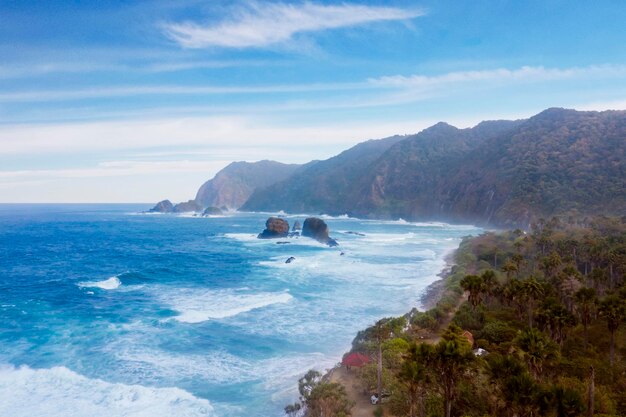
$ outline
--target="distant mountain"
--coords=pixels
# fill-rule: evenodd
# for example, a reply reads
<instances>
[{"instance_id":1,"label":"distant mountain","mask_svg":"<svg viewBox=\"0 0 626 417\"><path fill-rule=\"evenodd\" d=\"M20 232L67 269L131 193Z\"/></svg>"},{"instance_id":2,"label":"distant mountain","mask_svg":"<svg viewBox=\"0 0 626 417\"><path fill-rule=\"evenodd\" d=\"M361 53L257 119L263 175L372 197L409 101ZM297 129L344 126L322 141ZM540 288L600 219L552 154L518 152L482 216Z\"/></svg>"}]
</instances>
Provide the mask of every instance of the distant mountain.
<instances>
[{"instance_id":1,"label":"distant mountain","mask_svg":"<svg viewBox=\"0 0 626 417\"><path fill-rule=\"evenodd\" d=\"M580 215L600 213L626 215L626 111L584 112L553 108L525 120L483 122L470 129L458 129L442 122L415 135L365 142L337 156L302 169L285 180L254 192L243 206L242 210L305 212L346 213L361 217L401 218L416 220L440 220L502 226L527 226L533 219L568 213Z\"/></svg>"},{"instance_id":2,"label":"distant mountain","mask_svg":"<svg viewBox=\"0 0 626 417\"><path fill-rule=\"evenodd\" d=\"M237 209L245 203L253 192L260 187L266 187L287 178L302 166L295 164L285 164L273 161L265 160L253 163L245 162L233 162L216 174L214 178L204 183L199 189L195 198L196 202L203 207L227 207L231 209Z\"/></svg>"},{"instance_id":3,"label":"distant mountain","mask_svg":"<svg viewBox=\"0 0 626 417\"><path fill-rule=\"evenodd\" d=\"M265 188L258 188L240 209L255 211L265 210L276 211L284 209L291 212L298 212L339 211L344 210L344 196L351 194L352 189L362 175L370 173L370 165L392 146L404 140L406 136L394 136L388 138L363 142L327 160L304 166L286 180L274 184Z\"/></svg>"}]
</instances>

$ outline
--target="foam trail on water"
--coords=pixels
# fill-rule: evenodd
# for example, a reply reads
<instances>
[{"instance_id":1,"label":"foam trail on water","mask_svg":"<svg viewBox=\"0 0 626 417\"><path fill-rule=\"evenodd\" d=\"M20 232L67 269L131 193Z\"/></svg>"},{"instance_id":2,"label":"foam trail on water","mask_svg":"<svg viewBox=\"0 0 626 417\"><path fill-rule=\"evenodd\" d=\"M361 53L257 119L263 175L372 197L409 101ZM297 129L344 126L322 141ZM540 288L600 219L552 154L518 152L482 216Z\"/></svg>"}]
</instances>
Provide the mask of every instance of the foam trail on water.
<instances>
[{"instance_id":1,"label":"foam trail on water","mask_svg":"<svg viewBox=\"0 0 626 417\"><path fill-rule=\"evenodd\" d=\"M105 280L99 281L90 281L82 282L77 285L80 287L86 287L90 288L95 287L106 290L110 290L117 289L122 283L116 275Z\"/></svg>"},{"instance_id":2,"label":"foam trail on water","mask_svg":"<svg viewBox=\"0 0 626 417\"><path fill-rule=\"evenodd\" d=\"M174 318L180 322L191 323L198 323L213 319L222 319L275 304L286 303L293 299L292 295L285 291L273 293L264 292L258 293L242 293L238 291L224 290L179 289L172 292L165 292L162 297L166 303L170 304L172 308L181 314Z\"/></svg>"},{"instance_id":3,"label":"foam trail on water","mask_svg":"<svg viewBox=\"0 0 626 417\"><path fill-rule=\"evenodd\" d=\"M48 369L34 369L24 366L18 368L3 365L0 369L0 416L23 417L43 416L56 417L68 416L77 417L189 417L214 416L213 408L209 401L194 396L188 392L178 388L152 388L139 385L128 385L87 378L64 367L55 367Z\"/></svg>"}]
</instances>

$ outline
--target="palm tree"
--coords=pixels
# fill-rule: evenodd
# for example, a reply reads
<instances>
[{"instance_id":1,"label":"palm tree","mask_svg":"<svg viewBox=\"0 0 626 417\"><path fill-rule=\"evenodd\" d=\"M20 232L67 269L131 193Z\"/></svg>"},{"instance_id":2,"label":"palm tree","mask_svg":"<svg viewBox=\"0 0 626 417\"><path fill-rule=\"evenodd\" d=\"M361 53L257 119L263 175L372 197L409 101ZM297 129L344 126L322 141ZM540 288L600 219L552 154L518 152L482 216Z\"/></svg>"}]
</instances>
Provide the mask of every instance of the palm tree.
<instances>
[{"instance_id":1,"label":"palm tree","mask_svg":"<svg viewBox=\"0 0 626 417\"><path fill-rule=\"evenodd\" d=\"M495 397L504 400L504 405L500 400L495 404L495 408L491 414L494 415L505 415L504 410L514 407L507 395L508 386L511 382L512 378L516 377L522 374L527 374L526 367L516 357L509 355L502 355L495 353L488 355L485 369L491 383L495 389Z\"/></svg>"},{"instance_id":2,"label":"palm tree","mask_svg":"<svg viewBox=\"0 0 626 417\"><path fill-rule=\"evenodd\" d=\"M534 277L530 277L525 280L521 282L520 290L527 304L528 321L528 325L532 328L533 320L533 313L535 301L540 298L543 294L543 287Z\"/></svg>"},{"instance_id":3,"label":"palm tree","mask_svg":"<svg viewBox=\"0 0 626 417\"><path fill-rule=\"evenodd\" d=\"M519 272L520 274L521 267L524 262L524 256L519 253L512 255L511 259L512 261L515 265L517 269L516 272L516 274L519 278Z\"/></svg>"},{"instance_id":4,"label":"palm tree","mask_svg":"<svg viewBox=\"0 0 626 417\"><path fill-rule=\"evenodd\" d=\"M600 316L607 320L607 326L610 333L610 364L612 367L614 362L615 338L615 334L621 322L624 318L625 310L623 302L616 296L609 296L600 302L598 309Z\"/></svg>"},{"instance_id":5,"label":"palm tree","mask_svg":"<svg viewBox=\"0 0 626 417\"><path fill-rule=\"evenodd\" d=\"M540 378L543 371L543 366L546 362L555 358L558 356L558 350L554 343L536 328L531 328L519 333L515 341L516 346L521 350L523 359L527 362L532 375L536 379Z\"/></svg>"},{"instance_id":6,"label":"palm tree","mask_svg":"<svg viewBox=\"0 0 626 417\"><path fill-rule=\"evenodd\" d=\"M541 321L543 322L545 326L549 328L552 339L555 341L561 346L565 338L565 332L566 328L576 325L575 317L562 305L556 299L552 298L545 302L540 312Z\"/></svg>"},{"instance_id":7,"label":"palm tree","mask_svg":"<svg viewBox=\"0 0 626 417\"><path fill-rule=\"evenodd\" d=\"M483 282L484 291L487 295L487 302L490 302L491 297L499 293L500 287L495 272L492 270L488 270L483 272L480 276Z\"/></svg>"},{"instance_id":8,"label":"palm tree","mask_svg":"<svg viewBox=\"0 0 626 417\"><path fill-rule=\"evenodd\" d=\"M452 404L458 392L456 392L459 379L469 370L475 358L467 341L459 333L460 329L452 324L442 339L435 347L431 358L430 365L437 374L435 381L439 386L444 399L444 408L446 417L451 417Z\"/></svg>"},{"instance_id":9,"label":"palm tree","mask_svg":"<svg viewBox=\"0 0 626 417\"><path fill-rule=\"evenodd\" d=\"M422 396L424 384L427 382L427 364L429 359L432 355L432 346L425 344L417 344L413 343L409 348L407 356L398 375L400 380L405 384L408 393L409 407L409 413L410 417L416 417L417 411L415 405ZM424 408L423 399L420 401L420 416L423 415Z\"/></svg>"},{"instance_id":10,"label":"palm tree","mask_svg":"<svg viewBox=\"0 0 626 417\"><path fill-rule=\"evenodd\" d=\"M485 286L482 277L475 275L467 275L459 282L464 291L469 293L468 297L468 301L472 306L474 311L476 307L481 301L481 293L485 291Z\"/></svg>"},{"instance_id":11,"label":"palm tree","mask_svg":"<svg viewBox=\"0 0 626 417\"><path fill-rule=\"evenodd\" d=\"M584 329L584 347L587 348L588 342L588 326L590 322L597 303L596 292L593 288L582 288L574 294L574 299L576 303L576 310L583 325Z\"/></svg>"},{"instance_id":12,"label":"palm tree","mask_svg":"<svg viewBox=\"0 0 626 417\"><path fill-rule=\"evenodd\" d=\"M516 263L511 260L507 260L503 266L501 268L502 271L506 273L507 280L511 280L513 273L517 273L518 269Z\"/></svg>"},{"instance_id":13,"label":"palm tree","mask_svg":"<svg viewBox=\"0 0 626 417\"><path fill-rule=\"evenodd\" d=\"M560 386L554 387L552 392L554 405L556 409L556 417L575 417L580 415L585 410L584 402L579 393L573 389Z\"/></svg>"},{"instance_id":14,"label":"palm tree","mask_svg":"<svg viewBox=\"0 0 626 417\"><path fill-rule=\"evenodd\" d=\"M549 279L554 277L559 267L562 263L561 257L559 255L556 251L552 251L548 256L544 257L541 261L541 268L544 272L547 278Z\"/></svg>"}]
</instances>

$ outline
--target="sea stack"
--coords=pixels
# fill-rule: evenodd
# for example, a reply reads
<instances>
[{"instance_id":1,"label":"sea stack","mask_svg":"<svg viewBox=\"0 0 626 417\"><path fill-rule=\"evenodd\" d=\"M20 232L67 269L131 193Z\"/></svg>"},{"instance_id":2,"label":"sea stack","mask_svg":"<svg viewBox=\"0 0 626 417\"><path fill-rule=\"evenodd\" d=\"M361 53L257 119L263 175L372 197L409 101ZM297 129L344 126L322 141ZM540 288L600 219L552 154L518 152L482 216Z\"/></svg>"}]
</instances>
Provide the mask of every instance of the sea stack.
<instances>
[{"instance_id":1,"label":"sea stack","mask_svg":"<svg viewBox=\"0 0 626 417\"><path fill-rule=\"evenodd\" d=\"M220 208L211 206L206 208L203 213L203 216L220 215L224 214L223 213L223 212Z\"/></svg>"},{"instance_id":2,"label":"sea stack","mask_svg":"<svg viewBox=\"0 0 626 417\"><path fill-rule=\"evenodd\" d=\"M159 202L151 209L147 212L156 213L171 213L174 211L174 207L172 203L168 200L167 199Z\"/></svg>"},{"instance_id":3,"label":"sea stack","mask_svg":"<svg viewBox=\"0 0 626 417\"><path fill-rule=\"evenodd\" d=\"M339 246L336 240L329 237L329 229L326 223L321 219L312 217L305 220L302 229L302 236L310 237L316 240L321 243L326 244L330 246Z\"/></svg>"},{"instance_id":4,"label":"sea stack","mask_svg":"<svg viewBox=\"0 0 626 417\"><path fill-rule=\"evenodd\" d=\"M270 217L266 222L266 229L256 237L260 239L264 239L281 238L288 237L289 233L289 224L286 220L276 217Z\"/></svg>"}]
</instances>

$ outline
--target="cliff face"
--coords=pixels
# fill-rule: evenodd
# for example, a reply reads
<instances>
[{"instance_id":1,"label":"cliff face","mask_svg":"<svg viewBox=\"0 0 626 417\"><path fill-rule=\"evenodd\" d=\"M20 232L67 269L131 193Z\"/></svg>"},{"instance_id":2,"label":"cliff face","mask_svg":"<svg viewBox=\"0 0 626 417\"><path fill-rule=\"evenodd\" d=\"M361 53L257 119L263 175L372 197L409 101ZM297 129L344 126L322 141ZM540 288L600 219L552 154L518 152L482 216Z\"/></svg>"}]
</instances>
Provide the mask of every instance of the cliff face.
<instances>
[{"instance_id":1,"label":"cliff face","mask_svg":"<svg viewBox=\"0 0 626 417\"><path fill-rule=\"evenodd\" d=\"M483 122L471 129L458 129L442 122L413 136L391 138L363 143L335 157L301 170L286 180L255 192L242 208L249 210L283 210L293 212L324 212L330 214L350 214L361 217L383 217L419 220L440 220L502 226L527 226L532 219L566 213L626 215L626 111L587 112L559 109L549 109L527 120Z\"/></svg>"},{"instance_id":2,"label":"cliff face","mask_svg":"<svg viewBox=\"0 0 626 417\"><path fill-rule=\"evenodd\" d=\"M265 187L285 179L295 172L301 166L294 164L283 164L278 162L265 160L253 163L243 162L233 162L216 174L214 178L204 183L198 191L195 200L202 206L227 207L231 209L239 209L250 196L256 188Z\"/></svg>"}]
</instances>

